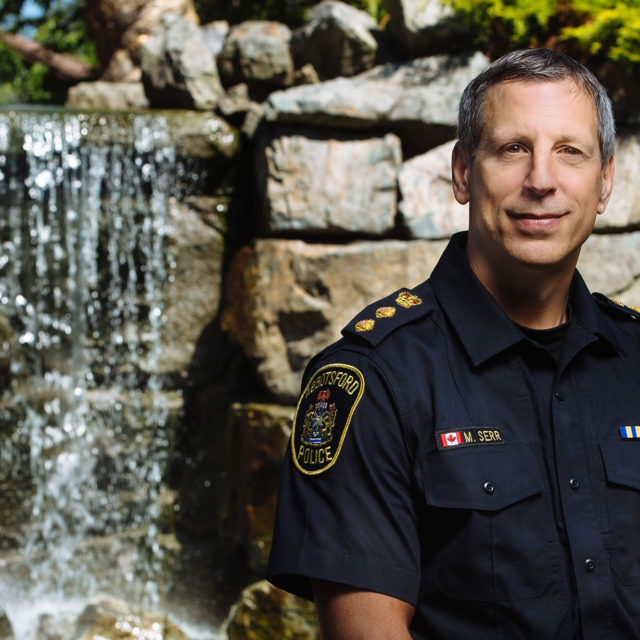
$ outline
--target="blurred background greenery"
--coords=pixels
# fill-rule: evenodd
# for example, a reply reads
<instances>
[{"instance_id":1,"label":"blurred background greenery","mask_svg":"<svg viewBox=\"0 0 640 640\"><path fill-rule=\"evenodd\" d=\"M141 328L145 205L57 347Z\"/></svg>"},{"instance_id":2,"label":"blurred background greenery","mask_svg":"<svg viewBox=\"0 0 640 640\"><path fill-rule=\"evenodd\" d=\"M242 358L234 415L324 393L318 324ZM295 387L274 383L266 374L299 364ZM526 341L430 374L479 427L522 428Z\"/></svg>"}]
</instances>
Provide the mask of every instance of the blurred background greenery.
<instances>
[{"instance_id":1,"label":"blurred background greenery","mask_svg":"<svg viewBox=\"0 0 640 640\"><path fill-rule=\"evenodd\" d=\"M517 47L546 46L567 51L586 64L611 75L613 70L618 82L640 84L640 0L629 0L623 4L613 0L442 0L454 9L453 21L461 43L483 51L493 58ZM0 6L0 29L6 33L17 33L27 36L50 50L71 55L97 67L95 48L84 17L85 0L3 0ZM0 103L36 103L63 104L67 87L42 64L27 62L0 39ZM225 20L233 24L252 19L265 19L283 22L292 28L299 27L318 0L203 0L194 2L202 24L215 20ZM382 30L387 24L383 0L348 0L348 4L368 12L376 18Z\"/></svg>"}]
</instances>

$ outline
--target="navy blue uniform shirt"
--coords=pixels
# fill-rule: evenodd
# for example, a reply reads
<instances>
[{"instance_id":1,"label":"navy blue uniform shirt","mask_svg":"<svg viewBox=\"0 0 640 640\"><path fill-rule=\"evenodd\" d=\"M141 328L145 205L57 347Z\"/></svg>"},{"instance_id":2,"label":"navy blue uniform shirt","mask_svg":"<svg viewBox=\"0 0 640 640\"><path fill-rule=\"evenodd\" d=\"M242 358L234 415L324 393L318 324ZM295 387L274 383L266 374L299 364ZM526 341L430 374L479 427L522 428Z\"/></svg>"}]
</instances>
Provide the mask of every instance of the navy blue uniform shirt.
<instances>
[{"instance_id":1,"label":"navy blue uniform shirt","mask_svg":"<svg viewBox=\"0 0 640 640\"><path fill-rule=\"evenodd\" d=\"M512 322L473 274L463 254L465 233L453 238L428 281L411 290L402 290L368 307L346 327L341 340L313 358L305 374L282 478L268 577L275 585L304 597L311 597L309 578L328 580L394 596L416 605L410 632L415 639L640 639L640 323L634 311L589 291L576 271L571 290L571 321L564 327L561 342L538 339Z\"/></svg>"}]
</instances>

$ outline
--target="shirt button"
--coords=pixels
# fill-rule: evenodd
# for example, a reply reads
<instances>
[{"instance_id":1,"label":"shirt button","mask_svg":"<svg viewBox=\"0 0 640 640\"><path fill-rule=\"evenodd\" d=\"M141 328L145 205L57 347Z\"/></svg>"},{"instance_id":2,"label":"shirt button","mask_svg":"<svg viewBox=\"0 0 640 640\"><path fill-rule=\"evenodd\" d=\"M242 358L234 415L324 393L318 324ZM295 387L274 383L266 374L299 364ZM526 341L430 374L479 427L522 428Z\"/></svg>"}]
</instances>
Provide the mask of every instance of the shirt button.
<instances>
[{"instance_id":1,"label":"shirt button","mask_svg":"<svg viewBox=\"0 0 640 640\"><path fill-rule=\"evenodd\" d=\"M586 571L591 572L595 570L595 562L592 558L587 558L584 562L584 567Z\"/></svg>"},{"instance_id":2,"label":"shirt button","mask_svg":"<svg viewBox=\"0 0 640 640\"><path fill-rule=\"evenodd\" d=\"M483 487L484 491L488 494L493 494L495 490L494 482L488 481L484 483Z\"/></svg>"},{"instance_id":3,"label":"shirt button","mask_svg":"<svg viewBox=\"0 0 640 640\"><path fill-rule=\"evenodd\" d=\"M565 395L563 391L561 390L556 390L554 395L558 401L563 402L565 398Z\"/></svg>"},{"instance_id":4,"label":"shirt button","mask_svg":"<svg viewBox=\"0 0 640 640\"><path fill-rule=\"evenodd\" d=\"M571 478L569 482L570 486L573 490L578 490L580 486L580 481L576 478Z\"/></svg>"}]
</instances>

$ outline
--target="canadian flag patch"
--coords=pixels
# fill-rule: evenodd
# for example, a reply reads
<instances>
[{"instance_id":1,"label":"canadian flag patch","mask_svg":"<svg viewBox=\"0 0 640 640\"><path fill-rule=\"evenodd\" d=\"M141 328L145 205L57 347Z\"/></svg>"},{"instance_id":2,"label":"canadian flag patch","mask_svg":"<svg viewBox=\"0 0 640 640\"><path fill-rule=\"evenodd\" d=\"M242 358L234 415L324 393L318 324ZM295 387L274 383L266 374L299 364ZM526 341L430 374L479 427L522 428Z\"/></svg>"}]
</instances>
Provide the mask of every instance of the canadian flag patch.
<instances>
[{"instance_id":1,"label":"canadian flag patch","mask_svg":"<svg viewBox=\"0 0 640 640\"><path fill-rule=\"evenodd\" d=\"M439 433L442 447L446 447L455 446L463 443L463 439L461 431L453 431L449 432Z\"/></svg>"}]
</instances>

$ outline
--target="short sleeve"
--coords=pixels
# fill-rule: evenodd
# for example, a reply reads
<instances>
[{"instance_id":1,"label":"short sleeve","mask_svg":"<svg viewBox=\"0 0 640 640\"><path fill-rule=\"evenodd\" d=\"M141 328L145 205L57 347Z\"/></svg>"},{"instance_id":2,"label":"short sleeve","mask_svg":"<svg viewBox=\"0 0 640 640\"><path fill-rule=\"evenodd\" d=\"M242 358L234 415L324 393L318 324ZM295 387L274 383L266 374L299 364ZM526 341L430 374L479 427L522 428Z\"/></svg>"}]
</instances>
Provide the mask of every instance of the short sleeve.
<instances>
[{"instance_id":1,"label":"short sleeve","mask_svg":"<svg viewBox=\"0 0 640 640\"><path fill-rule=\"evenodd\" d=\"M420 587L420 545L415 504L414 454L406 444L394 397L387 379L366 354L344 350L332 353L330 359L318 362L305 380L294 420L292 437L284 463L267 578L276 586L302 597L311 599L310 578L332 581L393 596L415 604Z\"/></svg>"}]
</instances>

